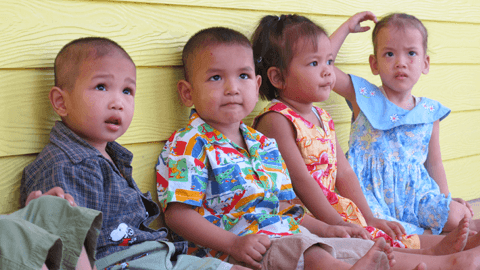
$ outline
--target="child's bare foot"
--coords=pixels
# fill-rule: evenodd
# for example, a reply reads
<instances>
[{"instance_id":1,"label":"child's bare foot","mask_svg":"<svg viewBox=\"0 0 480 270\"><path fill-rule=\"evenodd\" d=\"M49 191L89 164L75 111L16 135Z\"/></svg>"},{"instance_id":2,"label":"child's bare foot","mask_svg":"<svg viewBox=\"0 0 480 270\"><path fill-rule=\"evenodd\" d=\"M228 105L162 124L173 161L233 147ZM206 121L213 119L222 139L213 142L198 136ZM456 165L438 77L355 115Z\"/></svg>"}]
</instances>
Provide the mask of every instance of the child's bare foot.
<instances>
[{"instance_id":1,"label":"child's bare foot","mask_svg":"<svg viewBox=\"0 0 480 270\"><path fill-rule=\"evenodd\" d=\"M445 255L454 253L462 251L466 247L469 231L469 219L465 216L459 223L457 227L449 233L436 245L430 249L428 253L432 255Z\"/></svg>"},{"instance_id":2,"label":"child's bare foot","mask_svg":"<svg viewBox=\"0 0 480 270\"><path fill-rule=\"evenodd\" d=\"M388 245L386 243L384 238L379 238L368 252L359 260L354 264L351 270L368 269L388 269L395 264L395 262L393 253L393 249Z\"/></svg>"},{"instance_id":3,"label":"child's bare foot","mask_svg":"<svg viewBox=\"0 0 480 270\"><path fill-rule=\"evenodd\" d=\"M427 270L427 268L426 264L422 262L423 263L421 263L414 268L413 270Z\"/></svg>"}]
</instances>

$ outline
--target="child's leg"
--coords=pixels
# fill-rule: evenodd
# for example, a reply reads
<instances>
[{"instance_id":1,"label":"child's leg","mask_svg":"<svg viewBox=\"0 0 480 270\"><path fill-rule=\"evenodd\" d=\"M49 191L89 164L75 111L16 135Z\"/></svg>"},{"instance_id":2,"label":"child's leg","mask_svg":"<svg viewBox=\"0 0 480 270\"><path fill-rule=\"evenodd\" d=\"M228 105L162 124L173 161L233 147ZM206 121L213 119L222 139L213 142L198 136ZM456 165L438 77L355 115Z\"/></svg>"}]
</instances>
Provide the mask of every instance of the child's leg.
<instances>
[{"instance_id":1,"label":"child's leg","mask_svg":"<svg viewBox=\"0 0 480 270\"><path fill-rule=\"evenodd\" d=\"M82 247L82 250L80 256L79 256L77 264L76 269L82 270L85 269L87 270L92 269L85 247Z\"/></svg>"},{"instance_id":2,"label":"child's leg","mask_svg":"<svg viewBox=\"0 0 480 270\"><path fill-rule=\"evenodd\" d=\"M477 233L476 235L470 236L465 247L465 250L471 249L476 247L480 246L480 233Z\"/></svg>"},{"instance_id":3,"label":"child's leg","mask_svg":"<svg viewBox=\"0 0 480 270\"><path fill-rule=\"evenodd\" d=\"M353 266L345 262L340 261L332 256L318 245L313 246L307 249L304 253L304 269L376 269L389 269L390 265L394 263L391 246L386 245L385 239L379 239L365 255L365 256L358 260Z\"/></svg>"},{"instance_id":4,"label":"child's leg","mask_svg":"<svg viewBox=\"0 0 480 270\"><path fill-rule=\"evenodd\" d=\"M477 247L466 251L459 252L454 254L438 256L434 256L414 254L399 252L394 251L396 263L391 269L411 269L418 265L424 262L429 269L468 270L480 269L480 247Z\"/></svg>"},{"instance_id":5,"label":"child's leg","mask_svg":"<svg viewBox=\"0 0 480 270\"><path fill-rule=\"evenodd\" d=\"M467 242L469 231L469 220L465 216L450 233L445 236L435 235L419 235L422 250L421 250L420 254L431 255L445 255L455 253L463 250Z\"/></svg>"},{"instance_id":6,"label":"child's leg","mask_svg":"<svg viewBox=\"0 0 480 270\"><path fill-rule=\"evenodd\" d=\"M473 218L472 217L470 210L464 205L456 201L452 200L450 203L450 209L447 221L446 222L443 229L444 232L449 232L455 229L455 228L458 224L465 216L469 219ZM480 229L480 220L472 220L469 225L470 230L477 231Z\"/></svg>"}]
</instances>

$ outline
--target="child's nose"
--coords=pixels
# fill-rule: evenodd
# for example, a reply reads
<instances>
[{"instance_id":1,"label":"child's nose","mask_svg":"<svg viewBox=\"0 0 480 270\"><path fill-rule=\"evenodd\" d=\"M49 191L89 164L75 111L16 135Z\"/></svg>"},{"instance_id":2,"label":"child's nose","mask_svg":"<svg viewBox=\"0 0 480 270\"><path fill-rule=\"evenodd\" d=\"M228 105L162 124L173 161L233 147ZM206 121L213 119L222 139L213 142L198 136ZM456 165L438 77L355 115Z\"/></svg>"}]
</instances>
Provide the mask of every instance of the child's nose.
<instances>
[{"instance_id":1,"label":"child's nose","mask_svg":"<svg viewBox=\"0 0 480 270\"><path fill-rule=\"evenodd\" d=\"M234 95L239 93L239 87L235 80L226 80L224 88L225 88L225 94L228 95Z\"/></svg>"},{"instance_id":2,"label":"child's nose","mask_svg":"<svg viewBox=\"0 0 480 270\"><path fill-rule=\"evenodd\" d=\"M401 56L398 56L396 59L396 65L395 65L397 68L402 67L406 67L406 58Z\"/></svg>"},{"instance_id":3,"label":"child's nose","mask_svg":"<svg viewBox=\"0 0 480 270\"><path fill-rule=\"evenodd\" d=\"M118 95L114 95L110 101L109 105L109 109L114 110L118 110L122 111L124 108L123 102L121 98L122 97Z\"/></svg>"},{"instance_id":4,"label":"child's nose","mask_svg":"<svg viewBox=\"0 0 480 270\"><path fill-rule=\"evenodd\" d=\"M331 76L332 72L331 68L327 67L326 67L322 69L321 73L321 77L326 77Z\"/></svg>"}]
</instances>

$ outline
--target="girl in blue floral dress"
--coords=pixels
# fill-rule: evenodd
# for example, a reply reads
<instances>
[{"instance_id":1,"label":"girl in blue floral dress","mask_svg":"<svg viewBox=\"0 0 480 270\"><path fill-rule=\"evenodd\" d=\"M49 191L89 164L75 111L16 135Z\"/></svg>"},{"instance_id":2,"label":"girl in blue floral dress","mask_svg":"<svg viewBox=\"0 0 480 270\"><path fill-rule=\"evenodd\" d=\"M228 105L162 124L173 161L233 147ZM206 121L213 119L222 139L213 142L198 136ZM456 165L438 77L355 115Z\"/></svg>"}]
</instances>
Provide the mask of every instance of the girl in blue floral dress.
<instances>
[{"instance_id":1,"label":"girl in blue floral dress","mask_svg":"<svg viewBox=\"0 0 480 270\"><path fill-rule=\"evenodd\" d=\"M427 30L419 20L413 16L405 14L391 14L378 22L373 31L374 54L369 59L371 69L374 75L381 75L382 86L378 87L361 78L346 74L336 68L337 82L333 90L345 97L351 106L353 113L351 133L349 142L348 159L358 177L363 191L370 207L377 218L400 222L409 234L421 234L428 228L435 234L452 230L464 216L471 218L473 214L470 205L460 198L451 198L441 157L439 142L439 122L449 114L450 110L436 101L426 98L414 97L411 92L420 75L428 73L430 60L427 54ZM330 37L337 53L349 31L337 31ZM475 220L470 223L470 230L480 229L480 220Z\"/></svg>"}]
</instances>

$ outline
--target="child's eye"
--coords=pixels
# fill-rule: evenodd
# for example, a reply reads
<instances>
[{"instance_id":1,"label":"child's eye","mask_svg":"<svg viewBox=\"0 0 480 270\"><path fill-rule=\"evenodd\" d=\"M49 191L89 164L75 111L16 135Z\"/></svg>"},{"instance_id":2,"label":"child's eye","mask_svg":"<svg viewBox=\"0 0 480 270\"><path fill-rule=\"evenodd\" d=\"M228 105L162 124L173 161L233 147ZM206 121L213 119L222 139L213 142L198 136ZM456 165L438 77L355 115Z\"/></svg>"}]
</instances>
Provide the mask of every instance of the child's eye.
<instances>
[{"instance_id":1,"label":"child's eye","mask_svg":"<svg viewBox=\"0 0 480 270\"><path fill-rule=\"evenodd\" d=\"M126 88L121 92L124 94L128 95L132 95L132 91L133 92L130 88Z\"/></svg>"},{"instance_id":2,"label":"child's eye","mask_svg":"<svg viewBox=\"0 0 480 270\"><path fill-rule=\"evenodd\" d=\"M318 62L316 61L311 62L309 65L312 66L318 66Z\"/></svg>"},{"instance_id":3,"label":"child's eye","mask_svg":"<svg viewBox=\"0 0 480 270\"><path fill-rule=\"evenodd\" d=\"M105 85L101 84L98 84L96 87L97 90L101 91L105 91L106 89Z\"/></svg>"},{"instance_id":4,"label":"child's eye","mask_svg":"<svg viewBox=\"0 0 480 270\"><path fill-rule=\"evenodd\" d=\"M247 74L243 73L242 75L241 73L239 77L242 79L248 79L251 77Z\"/></svg>"},{"instance_id":5,"label":"child's eye","mask_svg":"<svg viewBox=\"0 0 480 270\"><path fill-rule=\"evenodd\" d=\"M386 55L388 57L393 57L394 53L393 55L393 52L387 52Z\"/></svg>"},{"instance_id":6,"label":"child's eye","mask_svg":"<svg viewBox=\"0 0 480 270\"><path fill-rule=\"evenodd\" d=\"M218 81L222 78L218 75L215 75L211 77L210 76L209 80L214 81Z\"/></svg>"},{"instance_id":7,"label":"child's eye","mask_svg":"<svg viewBox=\"0 0 480 270\"><path fill-rule=\"evenodd\" d=\"M331 59L327 61L327 65L333 65L334 64L334 60L332 59Z\"/></svg>"},{"instance_id":8,"label":"child's eye","mask_svg":"<svg viewBox=\"0 0 480 270\"><path fill-rule=\"evenodd\" d=\"M409 54L409 56L416 56L417 55L416 52L412 51L410 51Z\"/></svg>"}]
</instances>

